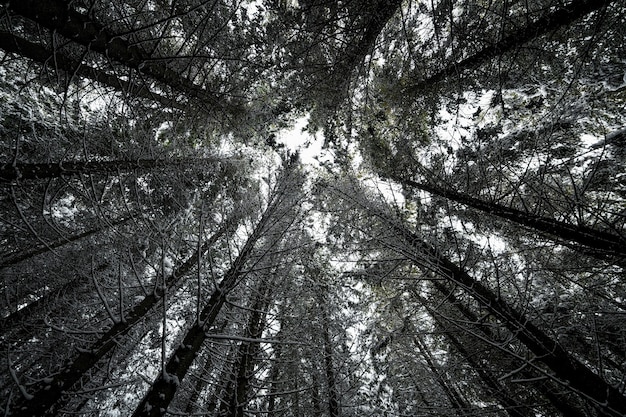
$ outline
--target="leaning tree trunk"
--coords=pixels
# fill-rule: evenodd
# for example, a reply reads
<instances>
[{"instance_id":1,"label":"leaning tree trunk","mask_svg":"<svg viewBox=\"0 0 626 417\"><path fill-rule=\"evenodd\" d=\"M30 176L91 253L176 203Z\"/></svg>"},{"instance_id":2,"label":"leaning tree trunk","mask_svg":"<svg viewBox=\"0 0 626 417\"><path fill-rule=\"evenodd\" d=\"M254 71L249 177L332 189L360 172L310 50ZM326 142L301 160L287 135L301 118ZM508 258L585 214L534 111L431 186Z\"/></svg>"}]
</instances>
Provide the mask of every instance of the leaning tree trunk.
<instances>
[{"instance_id":1,"label":"leaning tree trunk","mask_svg":"<svg viewBox=\"0 0 626 417\"><path fill-rule=\"evenodd\" d=\"M253 250L255 244L261 237L269 217L264 215L259 223L228 271L220 282L203 309L200 313L198 321L189 329L180 345L175 349L162 372L138 406L133 414L134 417L144 416L149 417L165 415L167 408L177 392L179 382L183 379L198 353L202 348L207 337L206 332L213 324L226 300L226 296L235 288L242 277L242 271Z\"/></svg>"},{"instance_id":2,"label":"leaning tree trunk","mask_svg":"<svg viewBox=\"0 0 626 417\"><path fill-rule=\"evenodd\" d=\"M493 58L508 52L544 35L573 23L577 20L616 1L617 0L575 0L568 5L560 8L519 29L514 31L503 38L485 47L474 54L458 62L453 63L438 71L424 79L416 81L405 88L404 93L413 97L424 89L443 81L449 77L478 67Z\"/></svg>"},{"instance_id":3,"label":"leaning tree trunk","mask_svg":"<svg viewBox=\"0 0 626 417\"><path fill-rule=\"evenodd\" d=\"M229 104L211 94L205 89L181 75L140 47L141 43L134 43L126 37L113 33L102 24L89 16L76 11L70 2L62 0L10 0L5 7L12 13L20 15L37 23L42 26L86 47L90 50L101 54L107 58L120 63L150 77L211 107L230 113L239 111L236 107Z\"/></svg>"},{"instance_id":4,"label":"leaning tree trunk","mask_svg":"<svg viewBox=\"0 0 626 417\"><path fill-rule=\"evenodd\" d=\"M248 339L258 339L256 340L242 341L239 347L234 367L234 386L228 402L224 403L228 409L228 415L232 417L244 417L245 406L248 401L251 378L258 356L260 348L260 342L258 341L261 337L265 326L266 312L269 305L272 290L267 279L263 279L257 294L251 308L251 313L248 319L244 337Z\"/></svg>"},{"instance_id":5,"label":"leaning tree trunk","mask_svg":"<svg viewBox=\"0 0 626 417\"><path fill-rule=\"evenodd\" d=\"M52 251L65 245L70 244L105 230L110 229L125 223L134 218L132 217L126 217L105 225L90 229L72 236L62 237L50 242L45 242L45 245L9 254L7 258L0 261L0 269L22 262L36 256Z\"/></svg>"},{"instance_id":6,"label":"leaning tree trunk","mask_svg":"<svg viewBox=\"0 0 626 417\"><path fill-rule=\"evenodd\" d=\"M509 305L499 296L443 255L437 248L426 242L390 216L366 201L359 201L357 197L349 195L337 188L333 188L341 198L358 204L371 215L379 219L406 243L406 248L391 247L391 249L407 257L417 266L432 271L447 281L457 284L470 296L488 311L499 321L525 346L536 356L536 360L544 364L553 373L553 377L596 405L605 416L620 416L626 414L626 398L621 392L591 370L583 363L571 355L560 345L534 324L522 313Z\"/></svg>"},{"instance_id":7,"label":"leaning tree trunk","mask_svg":"<svg viewBox=\"0 0 626 417\"><path fill-rule=\"evenodd\" d=\"M321 323L320 324L321 328L324 357L324 369L326 380L326 384L328 388L328 404L327 402L328 412L330 417L340 417L339 391L338 393L333 356L333 346L330 334L329 323L330 325L330 316L327 308L328 304L327 299L327 288L323 287L318 295L318 299Z\"/></svg>"},{"instance_id":8,"label":"leaning tree trunk","mask_svg":"<svg viewBox=\"0 0 626 417\"><path fill-rule=\"evenodd\" d=\"M455 336L456 332L447 330L444 321L450 319L431 307L431 302L424 299L414 291L414 295L426 309L437 325L445 330L443 334L479 376L487 389L502 405L511 417L528 417L530 412L523 412L528 409L527 404L520 403L513 398L510 392L493 373L477 362L468 347L476 343L476 339L462 341ZM554 408L565 416L572 417L585 417L584 412L569 401L565 400L551 391L549 387L539 382L542 375L520 366L519 374L530 381L539 381L532 384L533 388L550 402ZM462 325L457 330L465 333L467 329L467 323L480 323L479 317L470 310L454 295L452 290L446 287L443 283L433 280L432 284L442 297L445 302L460 313ZM477 330L488 340L497 340L490 326L477 325Z\"/></svg>"},{"instance_id":9,"label":"leaning tree trunk","mask_svg":"<svg viewBox=\"0 0 626 417\"><path fill-rule=\"evenodd\" d=\"M125 314L122 320L118 321L87 349L81 349L79 354L68 365L63 367L51 380L44 380L35 386L33 397L30 401L23 398L15 402L13 417L27 417L56 414L62 395L67 391L96 365L99 360L119 344L119 338L126 334L158 304L163 291L173 287L197 264L198 253L195 253L176 269L172 273L165 281L165 287L148 295L130 311ZM199 250L202 254L215 244L219 238L232 228L232 221L226 221L215 234L206 241Z\"/></svg>"},{"instance_id":10,"label":"leaning tree trunk","mask_svg":"<svg viewBox=\"0 0 626 417\"><path fill-rule=\"evenodd\" d=\"M201 397L202 392L208 384L208 377L214 369L214 359L211 352L206 352L203 363L199 368L199 372L196 382L191 389L191 393L188 400L186 401L185 412L189 414L193 414L200 411L199 410L197 405ZM229 322L224 321L217 329L217 333L222 333L225 329Z\"/></svg>"},{"instance_id":11,"label":"leaning tree trunk","mask_svg":"<svg viewBox=\"0 0 626 417\"><path fill-rule=\"evenodd\" d=\"M446 258L432 246L422 241L413 233L394 223L393 229L401 235L414 251L417 256L412 260L418 265L424 266L424 256L430 261L430 268L435 268L435 272L444 278L461 286L466 292L495 317L522 343L532 352L536 355L537 361L541 362L550 369L562 384L571 386L576 391L588 398L607 416L617 416L626 414L626 397L618 390L596 374L580 361L569 354L564 348L545 333L520 312L510 306L493 292Z\"/></svg>"},{"instance_id":12,"label":"leaning tree trunk","mask_svg":"<svg viewBox=\"0 0 626 417\"><path fill-rule=\"evenodd\" d=\"M492 372L477 362L472 354L466 349L464 344L455 336L454 332L446 331L445 336L464 359L470 367L479 377L489 395L498 402L510 417L530 417L535 415L527 405L518 402L509 391ZM437 316L430 315L437 324L442 325ZM585 417L581 415L576 417ZM574 417L574 415L569 416Z\"/></svg>"},{"instance_id":13,"label":"leaning tree trunk","mask_svg":"<svg viewBox=\"0 0 626 417\"><path fill-rule=\"evenodd\" d=\"M67 56L60 52L50 50L41 45L29 41L6 31L0 31L0 48L10 53L16 54L42 64L46 69L50 68L56 71L63 71L69 75L73 74L96 81L103 85L111 87L129 97L140 97L154 101L168 108L174 108L185 111L186 106L173 99L168 98L152 91L146 86L133 83L99 69L91 67L74 58Z\"/></svg>"},{"instance_id":14,"label":"leaning tree trunk","mask_svg":"<svg viewBox=\"0 0 626 417\"><path fill-rule=\"evenodd\" d=\"M522 211L495 203L489 202L449 189L393 176L392 179L404 185L414 188L457 202L485 213L499 217L513 222L538 232L549 237L561 239L567 242L575 242L576 244L573 248L585 253L607 260L611 260L611 256L619 257L626 260L626 238L609 232L594 229L583 225L574 225Z\"/></svg>"},{"instance_id":15,"label":"leaning tree trunk","mask_svg":"<svg viewBox=\"0 0 626 417\"><path fill-rule=\"evenodd\" d=\"M17 180L26 180L47 179L80 175L84 175L108 173L129 172L136 170L148 170L158 168L183 167L192 164L209 163L214 163L218 161L211 158L205 158L201 159L173 159L169 160L149 159L125 160L99 161L73 162L43 163L8 163L0 166L0 184L13 182Z\"/></svg>"},{"instance_id":16,"label":"leaning tree trunk","mask_svg":"<svg viewBox=\"0 0 626 417\"><path fill-rule=\"evenodd\" d=\"M445 374L445 371L439 368L435 363L429 350L427 345L424 343L420 334L418 332L413 340L421 355L424 359L435 379L444 392L457 416L465 416L470 410L470 405L466 399L462 396L461 392Z\"/></svg>"},{"instance_id":17,"label":"leaning tree trunk","mask_svg":"<svg viewBox=\"0 0 626 417\"><path fill-rule=\"evenodd\" d=\"M379 0L374 3L366 7L367 21L364 25L365 29L360 37L352 42L348 42L340 60L333 64L333 68L324 82L324 88L329 92L328 96L330 101L325 104L328 108L335 109L345 98L350 81L355 70L371 51L374 47L377 39L387 23L394 15L400 7L402 2L399 0Z\"/></svg>"}]
</instances>

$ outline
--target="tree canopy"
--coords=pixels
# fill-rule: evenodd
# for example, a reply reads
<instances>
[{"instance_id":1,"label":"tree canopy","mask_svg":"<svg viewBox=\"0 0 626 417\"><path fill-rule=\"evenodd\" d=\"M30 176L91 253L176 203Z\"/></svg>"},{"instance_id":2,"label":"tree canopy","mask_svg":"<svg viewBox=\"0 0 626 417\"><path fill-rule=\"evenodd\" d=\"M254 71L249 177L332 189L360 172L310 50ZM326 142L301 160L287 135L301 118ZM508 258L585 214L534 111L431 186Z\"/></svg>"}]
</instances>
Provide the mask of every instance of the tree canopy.
<instances>
[{"instance_id":1,"label":"tree canopy","mask_svg":"<svg viewBox=\"0 0 626 417\"><path fill-rule=\"evenodd\" d=\"M626 3L616 0L236 0L8 0L0 7L0 412L6 416L265 416L269 417L446 416L626 416Z\"/></svg>"}]
</instances>

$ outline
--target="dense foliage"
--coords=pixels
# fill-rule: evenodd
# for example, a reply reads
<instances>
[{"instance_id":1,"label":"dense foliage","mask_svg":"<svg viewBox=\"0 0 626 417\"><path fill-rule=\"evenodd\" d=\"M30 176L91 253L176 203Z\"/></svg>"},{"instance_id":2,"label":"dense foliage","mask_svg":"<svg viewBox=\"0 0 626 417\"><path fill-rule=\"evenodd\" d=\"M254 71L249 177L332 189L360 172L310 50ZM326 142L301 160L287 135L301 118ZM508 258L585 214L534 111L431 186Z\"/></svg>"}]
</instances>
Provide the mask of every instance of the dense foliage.
<instances>
[{"instance_id":1,"label":"dense foliage","mask_svg":"<svg viewBox=\"0 0 626 417\"><path fill-rule=\"evenodd\" d=\"M9 0L0 4L0 412L8 416L384 416L621 416L626 415L626 91L626 4L617 0L375 0Z\"/></svg>"}]
</instances>

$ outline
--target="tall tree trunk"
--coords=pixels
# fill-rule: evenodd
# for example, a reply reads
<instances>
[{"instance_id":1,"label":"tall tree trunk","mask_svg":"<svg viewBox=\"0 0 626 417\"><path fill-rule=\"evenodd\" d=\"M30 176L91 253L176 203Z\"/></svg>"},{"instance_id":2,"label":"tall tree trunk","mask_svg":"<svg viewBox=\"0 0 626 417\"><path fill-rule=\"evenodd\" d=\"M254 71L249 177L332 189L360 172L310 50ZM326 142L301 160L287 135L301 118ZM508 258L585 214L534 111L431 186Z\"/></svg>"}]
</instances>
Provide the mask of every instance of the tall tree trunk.
<instances>
[{"instance_id":1,"label":"tall tree trunk","mask_svg":"<svg viewBox=\"0 0 626 417\"><path fill-rule=\"evenodd\" d=\"M10 32L4 31L0 31L0 48L8 52L16 54L28 58L56 71L60 70L65 72L69 75L76 75L99 82L100 84L111 87L123 93L129 97L140 97L154 101L168 108L175 108L181 110L185 110L186 106L174 100L153 92L146 85L139 85L129 81L121 79L117 76L92 67L57 51L52 51L40 45L17 36Z\"/></svg>"},{"instance_id":2,"label":"tall tree trunk","mask_svg":"<svg viewBox=\"0 0 626 417\"><path fill-rule=\"evenodd\" d=\"M280 361L281 361L283 352L281 342L281 332L279 332L275 338L279 342L273 347L274 353L274 359L273 359L268 379L270 385L267 402L267 417L273 417L276 410L276 400L278 396L279 389L278 388L281 384L279 379L281 375L281 366ZM280 320L281 313L279 313L279 322Z\"/></svg>"},{"instance_id":3,"label":"tall tree trunk","mask_svg":"<svg viewBox=\"0 0 626 417\"><path fill-rule=\"evenodd\" d=\"M165 280L166 288L161 288L146 297L130 311L125 314L124 319L117 322L87 349L82 349L74 359L49 381L45 381L36 385L34 397L30 401L18 400L15 407L14 417L30 417L36 415L56 414L57 404L64 392L68 390L96 365L98 361L102 358L116 346L120 338L130 331L132 327L148 314L151 309L157 305L161 297L162 292L175 286L197 263L198 253L191 256L181 265ZM216 243L219 238L232 228L232 221L226 221L215 234L210 237L202 246L201 251L205 252Z\"/></svg>"},{"instance_id":4,"label":"tall tree trunk","mask_svg":"<svg viewBox=\"0 0 626 417\"><path fill-rule=\"evenodd\" d=\"M324 87L329 92L328 97L331 97L330 102L325 104L330 108L335 109L345 98L353 73L360 63L371 51L375 44L378 37L387 23L399 9L402 3L400 0L379 0L374 3L365 7L367 20L365 24L365 29L361 37L348 44L341 56L340 62L334 63L333 69L325 83Z\"/></svg>"},{"instance_id":5,"label":"tall tree trunk","mask_svg":"<svg viewBox=\"0 0 626 417\"><path fill-rule=\"evenodd\" d=\"M435 363L431 353L426 345L421 339L421 335L417 334L414 338L414 342L438 383L444 392L450 403L458 416L462 416L469 412L470 408L470 404L462 397L461 393L454 385L446 375L444 370L440 369Z\"/></svg>"},{"instance_id":6,"label":"tall tree trunk","mask_svg":"<svg viewBox=\"0 0 626 417\"><path fill-rule=\"evenodd\" d=\"M435 322L443 331L444 336L477 374L488 392L494 399L498 401L511 417L533 417L535 413L527 404L517 401L509 389L488 369L478 363L473 354L469 350L468 346L473 346L478 342L479 346L484 346L475 339L463 340L456 336L454 331L448 327L438 311L432 308L430 302L414 292L414 294L420 301ZM467 323L479 323L479 317L466 308L462 304L446 286L439 282L433 281L433 285L447 303L460 312L463 317L464 328L460 328L456 331L467 332ZM545 385L534 383L533 388L548 399L553 406L565 416L570 417L585 417L584 413L573 405L565 401L551 392ZM541 376L528 369L521 367L519 373L530 381L534 381ZM478 331L491 341L496 339L489 327L477 325Z\"/></svg>"},{"instance_id":7,"label":"tall tree trunk","mask_svg":"<svg viewBox=\"0 0 626 417\"><path fill-rule=\"evenodd\" d=\"M422 90L447 79L447 78L478 67L493 58L514 50L519 47L550 32L569 25L581 18L618 0L575 0L568 5L560 8L517 30L510 33L503 38L485 47L474 54L458 62L453 63L429 76L425 79L419 80L406 87L404 93L413 97Z\"/></svg>"},{"instance_id":8,"label":"tall tree trunk","mask_svg":"<svg viewBox=\"0 0 626 417\"><path fill-rule=\"evenodd\" d=\"M530 417L535 415L529 407L525 404L520 403L516 401L506 387L488 370L475 361L474 357L470 354L462 343L450 332L446 332L446 337L454 347L458 351L468 364L478 375L488 393L500 404L510 417ZM569 417L575 417L572 413ZM581 417L585 416L577 415Z\"/></svg>"},{"instance_id":9,"label":"tall tree trunk","mask_svg":"<svg viewBox=\"0 0 626 417\"><path fill-rule=\"evenodd\" d=\"M535 325L521 313L510 306L493 292L446 258L433 247L422 241L414 234L396 225L395 230L402 233L404 238L415 251L417 256L414 260L418 265L424 266L422 255L426 257L435 265L435 272L441 276L459 285L472 297L495 317L521 342L536 356L536 360L547 366L558 380L591 399L606 416L616 416L626 414L626 398L615 388L589 369L586 365L570 355L566 350Z\"/></svg>"},{"instance_id":10,"label":"tall tree trunk","mask_svg":"<svg viewBox=\"0 0 626 417\"><path fill-rule=\"evenodd\" d=\"M219 376L216 381L215 388L207 402L206 410L202 410L209 416L220 415L215 413L219 406L221 410L228 397L227 393L231 392L231 387L233 382L232 367L230 365L234 360L237 351L232 347L227 354ZM218 414L221 411L217 411Z\"/></svg>"},{"instance_id":11,"label":"tall tree trunk","mask_svg":"<svg viewBox=\"0 0 626 417\"><path fill-rule=\"evenodd\" d=\"M289 195L293 195L293 191L288 189L294 185L289 178L294 172L296 164L294 160L287 166L272 195L271 200L253 231L231 266L217 286L199 316L199 320L189 329L180 345L175 349L167 363L164 370L156 380L134 412L132 417L152 417L163 416L177 391L179 383L184 377L207 338L206 331L213 324L226 300L227 295L232 291L245 276L243 269L252 254L257 241L268 234L269 230L286 214L280 210L290 209L295 202L289 199Z\"/></svg>"},{"instance_id":12,"label":"tall tree trunk","mask_svg":"<svg viewBox=\"0 0 626 417\"><path fill-rule=\"evenodd\" d=\"M357 201L369 214L381 220L407 244L406 249L391 248L409 258L417 266L432 271L443 278L458 285L477 302L486 309L499 321L524 345L536 356L536 360L544 364L562 384L572 387L574 391L591 400L605 416L617 416L626 414L626 397L618 390L592 371L583 363L574 357L520 312L509 305L501 298L447 258L435 247L428 243L399 223L390 215L368 203ZM335 188L341 197L349 201L355 201L355 198Z\"/></svg>"},{"instance_id":13,"label":"tall tree trunk","mask_svg":"<svg viewBox=\"0 0 626 417\"><path fill-rule=\"evenodd\" d=\"M496 203L488 202L479 199L450 189L435 186L402 178L397 176L392 176L392 179L404 185L424 191L462 204L492 215L508 220L553 238L557 238L578 244L573 248L588 254L611 260L609 256L615 256L626 259L626 238L609 232L597 230L586 226L574 225L507 207Z\"/></svg>"},{"instance_id":14,"label":"tall tree trunk","mask_svg":"<svg viewBox=\"0 0 626 417\"><path fill-rule=\"evenodd\" d=\"M85 231L71 236L59 238L42 246L37 247L10 254L7 258L0 261L0 269L19 263L36 256L54 250L67 244L70 244L105 230L124 224L134 217L126 217L104 225L90 229Z\"/></svg>"},{"instance_id":15,"label":"tall tree trunk","mask_svg":"<svg viewBox=\"0 0 626 417\"><path fill-rule=\"evenodd\" d=\"M207 376L212 372L214 363L211 352L206 352L206 356L204 362L201 367L197 380L193 387L185 408L185 412L191 414L195 413L198 408L197 404L200 398L201 393L208 383ZM216 331L222 333L228 324L225 320Z\"/></svg>"},{"instance_id":16,"label":"tall tree trunk","mask_svg":"<svg viewBox=\"0 0 626 417\"><path fill-rule=\"evenodd\" d=\"M335 371L333 360L333 346L329 328L330 322L330 316L327 308L327 290L324 286L318 295L321 318L321 327L323 347L324 357L324 368L326 380L326 384L328 389L328 412L330 417L340 417L339 393L337 389Z\"/></svg>"},{"instance_id":17,"label":"tall tree trunk","mask_svg":"<svg viewBox=\"0 0 626 417\"><path fill-rule=\"evenodd\" d=\"M230 105L193 82L176 72L144 50L138 44L134 44L124 36L120 36L112 32L94 19L75 10L70 2L62 0L12 0L5 6L11 12L25 17L52 31L59 33L67 38L126 66L132 68L201 102L212 107L229 112L238 111L235 107Z\"/></svg>"},{"instance_id":18,"label":"tall tree trunk","mask_svg":"<svg viewBox=\"0 0 626 417\"><path fill-rule=\"evenodd\" d=\"M22 329L32 330L31 325L25 325L26 319L34 314L44 312L47 305L63 295L71 293L82 285L89 281L88 276L77 272L77 275L62 285L48 291L46 293L30 303L0 320L2 327L5 331L18 326ZM94 272L100 272L106 269L108 264L104 263L94 269ZM46 326L42 318L33 327ZM0 349L4 348L5 340L0 343Z\"/></svg>"},{"instance_id":19,"label":"tall tree trunk","mask_svg":"<svg viewBox=\"0 0 626 417\"><path fill-rule=\"evenodd\" d=\"M104 173L131 172L135 170L147 170L156 168L177 167L183 167L187 165L206 163L215 163L216 160L209 158L207 159L174 159L168 160L148 159L126 160L102 161L72 162L46 163L25 163L5 164L0 167L0 184L12 182L16 180L25 180L46 179L79 175L84 175Z\"/></svg>"},{"instance_id":20,"label":"tall tree trunk","mask_svg":"<svg viewBox=\"0 0 626 417\"><path fill-rule=\"evenodd\" d=\"M234 417L244 417L244 408L248 401L249 392L251 377L258 355L260 347L260 342L256 341L242 341L239 347L233 373L235 377L235 385L228 403L229 416ZM244 334L246 338L256 339L260 338L265 327L266 310L270 302L269 298L271 290L267 280L263 279L251 308L252 310L247 323L246 329Z\"/></svg>"}]
</instances>

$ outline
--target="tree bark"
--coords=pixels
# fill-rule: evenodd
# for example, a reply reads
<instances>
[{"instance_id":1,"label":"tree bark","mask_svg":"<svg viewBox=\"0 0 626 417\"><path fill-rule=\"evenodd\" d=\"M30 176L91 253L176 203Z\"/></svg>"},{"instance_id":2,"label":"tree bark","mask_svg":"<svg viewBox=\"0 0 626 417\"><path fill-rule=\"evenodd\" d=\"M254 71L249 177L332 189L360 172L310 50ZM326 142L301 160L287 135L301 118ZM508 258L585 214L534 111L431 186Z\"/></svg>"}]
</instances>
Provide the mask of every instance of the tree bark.
<instances>
[{"instance_id":1,"label":"tree bark","mask_svg":"<svg viewBox=\"0 0 626 417\"><path fill-rule=\"evenodd\" d=\"M48 243L44 246L33 248L19 252L10 254L8 258L0 261L0 269L19 263L36 256L56 249L63 246L83 239L107 229L118 226L127 222L133 218L131 217L121 219L101 227L94 228L68 237L62 237Z\"/></svg>"},{"instance_id":2,"label":"tree bark","mask_svg":"<svg viewBox=\"0 0 626 417\"><path fill-rule=\"evenodd\" d=\"M434 377L444 392L450 403L458 416L462 416L469 412L470 406L468 402L463 397L461 393L452 382L450 379L445 376L445 371L441 369L435 364L431 353L428 348L422 340L420 335L416 334L414 338L414 342L426 362Z\"/></svg>"},{"instance_id":3,"label":"tree bark","mask_svg":"<svg viewBox=\"0 0 626 417\"><path fill-rule=\"evenodd\" d=\"M248 400L251 377L257 358L260 347L260 342L256 341L254 342L241 342L239 347L234 369L235 381L235 385L228 402L229 417L244 417L245 406ZM270 292L269 283L265 278L261 283L257 296L252 305L252 311L248 320L245 332L245 337L256 339L260 338L265 327L266 310L271 301L269 300Z\"/></svg>"},{"instance_id":4,"label":"tree bark","mask_svg":"<svg viewBox=\"0 0 626 417\"><path fill-rule=\"evenodd\" d=\"M618 416L626 414L626 397L611 385L592 371L584 364L572 356L561 346L535 325L521 313L507 304L506 302L449 260L433 247L408 230L394 222L390 222L390 226L403 237L406 242L415 250L417 256L412 260L418 265L424 266L424 261L422 257L426 257L430 262L427 267L444 278L461 286L466 292L495 317L524 345L536 356L536 360L547 366L562 384L570 386L576 391L592 400L601 412L607 416Z\"/></svg>"},{"instance_id":5,"label":"tree bark","mask_svg":"<svg viewBox=\"0 0 626 417\"><path fill-rule=\"evenodd\" d=\"M404 93L413 96L422 90L445 80L449 77L478 67L493 58L508 52L548 33L571 24L577 20L616 1L617 0L574 0L569 4L550 13L520 29L516 30L494 43L485 47L473 55L458 62L453 63L429 76L428 78L417 81L406 87Z\"/></svg>"},{"instance_id":6,"label":"tree bark","mask_svg":"<svg viewBox=\"0 0 626 417\"><path fill-rule=\"evenodd\" d=\"M252 233L231 266L217 286L199 316L199 321L194 324L186 334L182 342L175 350L166 364L164 372L158 377L134 412L132 417L155 417L165 415L168 407L176 393L180 382L185 376L207 337L206 332L215 321L228 295L246 275L242 270L252 254L257 241L266 235L269 229L278 221L275 216L283 217L284 213L280 213L280 209L287 203L290 184L289 176L293 173L296 161L292 160L286 168L268 205Z\"/></svg>"},{"instance_id":7,"label":"tree bark","mask_svg":"<svg viewBox=\"0 0 626 417\"><path fill-rule=\"evenodd\" d=\"M168 108L175 108L181 110L185 110L186 106L183 104L151 91L148 87L123 80L116 76L90 66L78 60L74 59L59 52L49 50L43 46L32 42L5 31L0 31L0 48L8 52L16 54L28 58L41 64L46 68L52 68L63 71L70 75L75 74L85 78L93 80L103 85L111 87L121 92L130 97L140 97L154 101Z\"/></svg>"},{"instance_id":8,"label":"tree bark","mask_svg":"<svg viewBox=\"0 0 626 417\"><path fill-rule=\"evenodd\" d=\"M67 38L126 66L132 68L205 104L226 112L239 112L238 108L222 101L218 97L177 73L138 46L133 44L125 37L113 33L100 23L88 16L80 13L73 9L70 2L62 0L12 0L5 6L11 12L27 18L52 31L59 33Z\"/></svg>"},{"instance_id":9,"label":"tree bark","mask_svg":"<svg viewBox=\"0 0 626 417\"><path fill-rule=\"evenodd\" d=\"M362 36L353 43L348 44L342 55L340 60L336 63L328 78L328 82L325 87L330 92L329 97L332 97L331 102L325 105L333 109L337 107L345 97L353 73L359 64L371 51L375 44L378 37L387 23L394 15L403 3L399 0L379 0L375 4L368 6L367 21L365 25L365 29Z\"/></svg>"},{"instance_id":10,"label":"tree bark","mask_svg":"<svg viewBox=\"0 0 626 417\"><path fill-rule=\"evenodd\" d=\"M183 166L187 164L195 164L205 162L216 162L216 160L210 159L174 159L168 160L148 159L101 161L71 162L45 163L16 163L12 164L8 163L0 166L0 184L23 180L49 179L54 178L106 173L130 172L136 170L146 170L163 167Z\"/></svg>"},{"instance_id":11,"label":"tree bark","mask_svg":"<svg viewBox=\"0 0 626 417\"><path fill-rule=\"evenodd\" d=\"M444 335L478 375L485 385L487 390L503 407L511 417L527 417L536 414L529 409L528 404L521 403L514 398L509 391L492 372L478 364L466 346L472 346L477 343L475 339L463 341L456 337L452 331L446 330ZM540 394L544 396L563 416L572 417L585 417L584 413L574 405L550 391L549 387L533 382L532 387ZM463 305L456 297L442 282L432 281L434 287L446 301L450 305L462 315L464 323L480 323L479 317ZM440 313L431 307L429 301L422 299L420 295L415 294L437 325L443 329L447 329ZM477 329L490 340L498 340L488 326L476 325ZM539 375L520 366L520 374L531 381L536 380ZM466 324L458 331L467 331ZM479 341L479 350L484 345Z\"/></svg>"},{"instance_id":12,"label":"tree bark","mask_svg":"<svg viewBox=\"0 0 626 417\"><path fill-rule=\"evenodd\" d=\"M339 393L337 389L335 371L333 360L333 347L329 329L330 318L327 309L327 302L326 297L327 289L323 286L318 296L321 318L321 327L324 357L324 369L326 380L326 384L328 388L328 412L330 417L340 417Z\"/></svg>"},{"instance_id":13,"label":"tree bark","mask_svg":"<svg viewBox=\"0 0 626 417\"><path fill-rule=\"evenodd\" d=\"M424 241L417 235L395 220L389 215L365 202L358 202L370 215L380 219L405 242L408 249L391 248L407 257L417 266L432 271L446 280L458 285L470 296L488 311L499 321L525 346L535 355L535 360L544 364L563 385L572 387L574 391L592 401L604 416L620 416L626 414L626 397L618 390L592 371L583 363L574 357L520 312L509 305L484 285L477 281L466 272L444 256L437 248ZM335 188L341 197L349 201L355 201L355 198Z\"/></svg>"},{"instance_id":14,"label":"tree bark","mask_svg":"<svg viewBox=\"0 0 626 417\"><path fill-rule=\"evenodd\" d=\"M64 392L68 390L86 374L101 359L116 346L120 338L129 332L133 326L141 320L159 301L162 297L155 292L147 296L124 316L124 321L118 321L87 349L83 349L71 363L65 366L50 381L40 383L36 386L32 401L18 400L13 415L17 417L29 417L43 415L52 415L56 413L57 409L56 405ZM193 254L166 279L166 288L173 288L197 263L197 254ZM227 220L215 234L210 237L202 246L202 252L206 252L233 225ZM168 291L165 288L159 291Z\"/></svg>"},{"instance_id":15,"label":"tree bark","mask_svg":"<svg viewBox=\"0 0 626 417\"><path fill-rule=\"evenodd\" d=\"M402 178L397 176L390 177L401 184L414 188L460 203L478 210L516 223L552 238L559 238L569 242L574 242L578 245L573 248L594 256L599 257L604 260L611 261L611 257L618 257L622 260L626 258L626 238L607 232L580 225L574 225L511 208L495 203L484 201L453 190L435 186Z\"/></svg>"}]
</instances>

